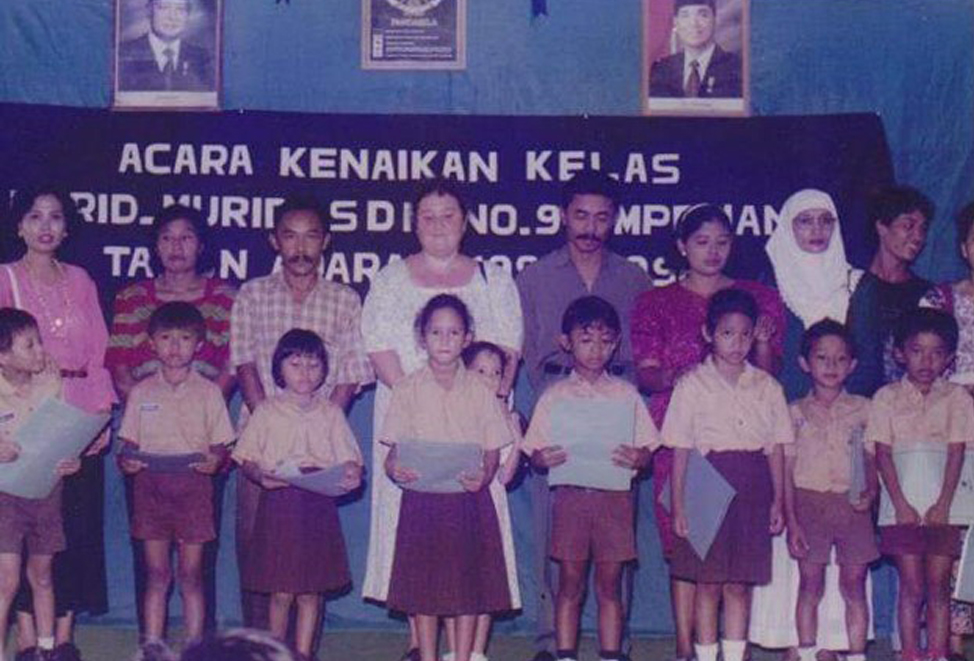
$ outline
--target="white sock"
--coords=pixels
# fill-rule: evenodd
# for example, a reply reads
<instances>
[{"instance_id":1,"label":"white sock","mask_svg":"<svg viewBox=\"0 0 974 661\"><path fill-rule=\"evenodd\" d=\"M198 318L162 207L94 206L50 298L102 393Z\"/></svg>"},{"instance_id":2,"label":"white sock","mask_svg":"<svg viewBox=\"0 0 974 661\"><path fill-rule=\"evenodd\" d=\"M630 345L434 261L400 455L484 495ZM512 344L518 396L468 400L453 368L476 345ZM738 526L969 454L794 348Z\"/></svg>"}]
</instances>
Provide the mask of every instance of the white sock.
<instances>
[{"instance_id":1,"label":"white sock","mask_svg":"<svg viewBox=\"0 0 974 661\"><path fill-rule=\"evenodd\" d=\"M744 640L721 640L720 644L724 661L743 661L747 642Z\"/></svg>"},{"instance_id":2,"label":"white sock","mask_svg":"<svg viewBox=\"0 0 974 661\"><path fill-rule=\"evenodd\" d=\"M55 639L52 635L51 637L37 637L37 645L38 649L45 650L53 650L55 645Z\"/></svg>"},{"instance_id":3,"label":"white sock","mask_svg":"<svg viewBox=\"0 0 974 661\"><path fill-rule=\"evenodd\" d=\"M441 661L454 661L455 657L455 653L453 652L445 652L441 657ZM473 661L472 657L471 656L471 661Z\"/></svg>"},{"instance_id":4,"label":"white sock","mask_svg":"<svg viewBox=\"0 0 974 661\"><path fill-rule=\"evenodd\" d=\"M851 653L846 655L846 661L866 661L866 655L863 653Z\"/></svg>"},{"instance_id":5,"label":"white sock","mask_svg":"<svg viewBox=\"0 0 974 661\"><path fill-rule=\"evenodd\" d=\"M694 644L697 661L717 661L718 649L718 644L715 643L710 645Z\"/></svg>"},{"instance_id":6,"label":"white sock","mask_svg":"<svg viewBox=\"0 0 974 661\"><path fill-rule=\"evenodd\" d=\"M476 652L471 652L470 661L488 661L488 657L486 655Z\"/></svg>"},{"instance_id":7,"label":"white sock","mask_svg":"<svg viewBox=\"0 0 974 661\"><path fill-rule=\"evenodd\" d=\"M799 661L816 661L816 657L819 650L818 646L812 645L814 646L800 647L797 649L799 658Z\"/></svg>"}]
</instances>

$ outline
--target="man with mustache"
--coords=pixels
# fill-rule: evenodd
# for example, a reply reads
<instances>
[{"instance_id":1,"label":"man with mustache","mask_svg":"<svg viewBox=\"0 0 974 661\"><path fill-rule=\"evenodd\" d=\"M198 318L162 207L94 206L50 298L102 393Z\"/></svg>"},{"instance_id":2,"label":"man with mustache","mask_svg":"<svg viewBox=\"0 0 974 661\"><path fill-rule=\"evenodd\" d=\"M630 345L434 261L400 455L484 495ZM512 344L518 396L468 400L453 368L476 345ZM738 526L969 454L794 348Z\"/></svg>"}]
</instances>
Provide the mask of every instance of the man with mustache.
<instances>
[{"instance_id":1,"label":"man with mustache","mask_svg":"<svg viewBox=\"0 0 974 661\"><path fill-rule=\"evenodd\" d=\"M337 405L346 410L359 386L372 382L374 377L364 346L360 330L361 302L359 295L348 286L323 279L319 273L323 253L331 238L325 224L325 213L313 199L289 199L276 211L276 226L268 239L280 258L281 270L249 281L241 287L231 312L230 362L235 369L245 404L240 423L241 428L259 402L279 391L272 373L273 352L280 337L295 327L316 332L324 341L329 360L327 376L321 391ZM259 488L248 480L238 479L237 544L238 566L245 565ZM243 593L243 615L246 626L266 629L267 595Z\"/></svg>"},{"instance_id":2,"label":"man with mustache","mask_svg":"<svg viewBox=\"0 0 974 661\"><path fill-rule=\"evenodd\" d=\"M622 325L620 345L607 369L609 373L635 382L630 339L630 315L637 296L649 287L648 277L640 267L608 249L607 245L614 229L618 213L620 186L616 181L600 171L583 169L564 185L560 205L565 244L526 268L517 278L525 329L523 359L535 402L549 383L568 375L571 370L571 356L562 350L559 340L563 313L571 302L582 296L596 295L610 302L618 312ZM550 517L549 491L545 474L534 473L526 479L531 496L532 506L536 581L539 588L535 661L552 661L554 645L554 605L553 574L548 549ZM628 611L628 595L623 596Z\"/></svg>"}]
</instances>

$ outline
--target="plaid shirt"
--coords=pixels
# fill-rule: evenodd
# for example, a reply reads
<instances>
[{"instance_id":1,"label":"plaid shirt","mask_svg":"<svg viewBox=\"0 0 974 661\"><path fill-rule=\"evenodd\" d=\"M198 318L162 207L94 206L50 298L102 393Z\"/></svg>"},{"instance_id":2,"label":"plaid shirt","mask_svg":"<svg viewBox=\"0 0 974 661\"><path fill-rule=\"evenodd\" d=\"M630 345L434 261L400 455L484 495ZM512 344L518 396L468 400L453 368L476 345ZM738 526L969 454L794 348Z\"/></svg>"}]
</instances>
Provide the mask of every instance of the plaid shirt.
<instances>
[{"instance_id":1,"label":"plaid shirt","mask_svg":"<svg viewBox=\"0 0 974 661\"><path fill-rule=\"evenodd\" d=\"M248 281L242 286L231 310L230 360L234 368L250 363L256 364L261 383L267 396L272 396L280 391L272 377L272 357L278 341L283 334L295 327L315 331L324 342L329 360L328 374L322 390L326 396L339 384L365 384L373 382L374 377L361 336L361 302L357 292L346 286L321 279L301 304L296 302L281 272Z\"/></svg>"}]
</instances>

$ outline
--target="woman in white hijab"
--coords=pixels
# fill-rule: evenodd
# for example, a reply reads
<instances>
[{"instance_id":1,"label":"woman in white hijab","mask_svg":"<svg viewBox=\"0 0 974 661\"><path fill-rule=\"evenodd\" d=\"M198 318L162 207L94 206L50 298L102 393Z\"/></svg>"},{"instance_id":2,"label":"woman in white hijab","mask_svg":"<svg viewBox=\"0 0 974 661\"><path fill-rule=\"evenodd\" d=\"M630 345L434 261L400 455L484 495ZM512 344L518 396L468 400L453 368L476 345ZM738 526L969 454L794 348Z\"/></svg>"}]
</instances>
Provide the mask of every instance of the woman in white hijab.
<instances>
[{"instance_id":1,"label":"woman in white hijab","mask_svg":"<svg viewBox=\"0 0 974 661\"><path fill-rule=\"evenodd\" d=\"M863 273L847 262L836 206L828 193L813 189L803 189L789 197L782 208L778 224L766 245L778 289L788 311L784 342L784 363L778 376L790 401L803 397L810 389L810 380L798 365L802 335L807 327L825 318L846 323L853 291ZM768 585L754 588L749 638L751 642L767 648L797 648L798 644L795 615L799 583L798 565L789 553L786 535L774 538L772 580ZM833 557L826 570L824 595L819 605L817 647L823 650L847 650L849 645L845 619L845 606L839 587L839 573ZM872 589L867 583L867 596Z\"/></svg>"}]
</instances>

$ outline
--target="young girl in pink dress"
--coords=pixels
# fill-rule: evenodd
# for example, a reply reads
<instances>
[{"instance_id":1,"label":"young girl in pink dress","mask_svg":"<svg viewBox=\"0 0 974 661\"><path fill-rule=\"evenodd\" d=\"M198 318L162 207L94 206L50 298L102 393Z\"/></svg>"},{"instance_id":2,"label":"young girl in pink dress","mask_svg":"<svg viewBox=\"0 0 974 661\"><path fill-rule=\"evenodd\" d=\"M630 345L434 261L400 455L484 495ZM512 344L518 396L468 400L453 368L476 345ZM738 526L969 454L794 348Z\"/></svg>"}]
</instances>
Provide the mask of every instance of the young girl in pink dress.
<instances>
[{"instance_id":1,"label":"young girl in pink dress","mask_svg":"<svg viewBox=\"0 0 974 661\"><path fill-rule=\"evenodd\" d=\"M498 467L500 448L510 443L510 431L495 390L462 365L461 353L472 338L471 317L465 305L455 296L444 294L433 297L417 316L416 331L429 356L427 365L397 383L378 439L393 446L384 467L391 480L404 487L387 605L415 617L421 661L436 661L438 618L451 615L456 621L455 661L470 661L477 615L508 610L511 604L498 519L488 488ZM415 440L477 445L484 451L480 468L456 476L463 490L453 493L431 493L408 489L409 483L419 479L420 473L399 463L400 447Z\"/></svg>"}]
</instances>

